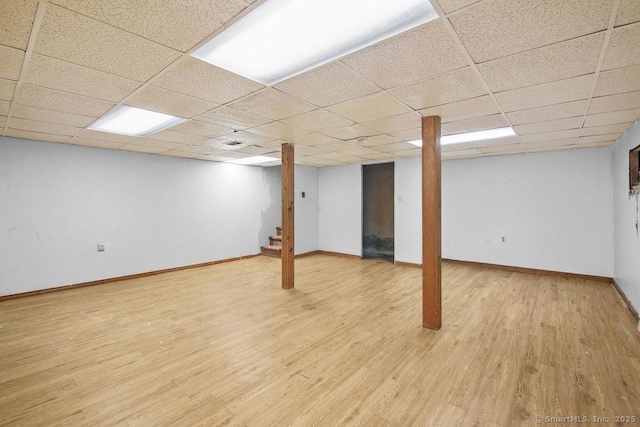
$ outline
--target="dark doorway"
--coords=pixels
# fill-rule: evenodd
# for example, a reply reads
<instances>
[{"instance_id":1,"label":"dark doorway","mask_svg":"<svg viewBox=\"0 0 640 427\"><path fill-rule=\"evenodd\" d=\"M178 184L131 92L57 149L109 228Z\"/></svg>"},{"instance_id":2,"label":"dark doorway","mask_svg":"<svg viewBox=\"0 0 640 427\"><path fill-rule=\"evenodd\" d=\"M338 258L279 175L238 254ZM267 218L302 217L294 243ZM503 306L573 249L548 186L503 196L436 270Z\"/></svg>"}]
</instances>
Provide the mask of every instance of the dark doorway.
<instances>
[{"instance_id":1,"label":"dark doorway","mask_svg":"<svg viewBox=\"0 0 640 427\"><path fill-rule=\"evenodd\" d=\"M378 259L394 262L394 163L383 163L385 164L363 165L363 236L362 240L363 250L363 258Z\"/></svg>"}]
</instances>

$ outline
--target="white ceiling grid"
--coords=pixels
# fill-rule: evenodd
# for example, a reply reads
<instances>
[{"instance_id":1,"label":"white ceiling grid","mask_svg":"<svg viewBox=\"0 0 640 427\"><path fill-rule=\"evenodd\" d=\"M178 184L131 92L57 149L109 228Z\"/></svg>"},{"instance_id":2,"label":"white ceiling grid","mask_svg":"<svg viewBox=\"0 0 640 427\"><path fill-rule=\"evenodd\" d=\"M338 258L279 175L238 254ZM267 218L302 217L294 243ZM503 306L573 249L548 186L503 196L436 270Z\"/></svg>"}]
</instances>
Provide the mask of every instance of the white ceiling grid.
<instances>
[{"instance_id":1,"label":"white ceiling grid","mask_svg":"<svg viewBox=\"0 0 640 427\"><path fill-rule=\"evenodd\" d=\"M0 5L0 130L5 136L216 161L263 155L278 158L282 142L295 143L297 163L319 167L418 156L421 150L406 142L420 137L421 116L441 115L443 135L510 126L517 132L514 137L443 147L443 159L453 159L612 145L640 116L640 1L629 0L430 0L441 18L269 87L191 57L192 52L265 1L191 0L188 8L159 0L48 0L5 0ZM128 105L183 117L187 121L145 138L110 134L87 129L92 122L118 105Z\"/></svg>"}]
</instances>

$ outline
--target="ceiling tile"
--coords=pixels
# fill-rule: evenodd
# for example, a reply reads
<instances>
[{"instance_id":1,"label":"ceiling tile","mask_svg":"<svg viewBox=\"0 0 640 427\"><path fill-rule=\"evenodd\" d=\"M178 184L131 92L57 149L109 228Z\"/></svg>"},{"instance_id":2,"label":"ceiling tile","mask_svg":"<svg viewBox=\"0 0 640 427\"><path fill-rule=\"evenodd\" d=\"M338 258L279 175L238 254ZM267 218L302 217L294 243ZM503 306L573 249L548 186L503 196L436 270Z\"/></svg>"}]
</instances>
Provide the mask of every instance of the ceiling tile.
<instances>
[{"instance_id":1,"label":"ceiling tile","mask_svg":"<svg viewBox=\"0 0 640 427\"><path fill-rule=\"evenodd\" d=\"M110 102L95 99L59 91L26 84L24 84L21 89L20 96L17 103L29 106L81 115L96 117L100 117L116 105Z\"/></svg>"},{"instance_id":2,"label":"ceiling tile","mask_svg":"<svg viewBox=\"0 0 640 427\"><path fill-rule=\"evenodd\" d=\"M165 156L180 158L196 159L200 159L208 156L205 154L187 151L177 150L171 150L158 154Z\"/></svg>"},{"instance_id":3,"label":"ceiling tile","mask_svg":"<svg viewBox=\"0 0 640 427\"><path fill-rule=\"evenodd\" d=\"M14 92L15 92L16 82L14 81L4 79L0 79L0 100L12 101Z\"/></svg>"},{"instance_id":4,"label":"ceiling tile","mask_svg":"<svg viewBox=\"0 0 640 427\"><path fill-rule=\"evenodd\" d=\"M452 134L476 131L508 126L510 125L500 113L488 116L475 118L452 122L447 123L442 125L442 127Z\"/></svg>"},{"instance_id":5,"label":"ceiling tile","mask_svg":"<svg viewBox=\"0 0 640 427\"><path fill-rule=\"evenodd\" d=\"M18 118L49 123L53 123L78 127L84 127L88 126L96 120L97 118L56 111L16 104L12 116Z\"/></svg>"},{"instance_id":6,"label":"ceiling tile","mask_svg":"<svg viewBox=\"0 0 640 427\"><path fill-rule=\"evenodd\" d=\"M396 88L389 90L389 93L415 110L423 109L479 96L487 93L479 79L470 66L468 67L430 79L406 86Z\"/></svg>"},{"instance_id":7,"label":"ceiling tile","mask_svg":"<svg viewBox=\"0 0 640 427\"><path fill-rule=\"evenodd\" d=\"M284 123L314 132L319 132L336 128L348 126L354 124L353 122L324 109L318 109L313 111L289 118L281 121Z\"/></svg>"},{"instance_id":8,"label":"ceiling tile","mask_svg":"<svg viewBox=\"0 0 640 427\"><path fill-rule=\"evenodd\" d=\"M380 151L367 147L360 147L358 148L350 149L342 151L342 153L351 156L360 156L364 157L364 156L380 154Z\"/></svg>"},{"instance_id":9,"label":"ceiling tile","mask_svg":"<svg viewBox=\"0 0 640 427\"><path fill-rule=\"evenodd\" d=\"M599 126L623 123L633 122L640 117L640 109L633 110L628 110L612 112L603 113L592 115L588 115L585 120L584 127L588 127Z\"/></svg>"},{"instance_id":10,"label":"ceiling tile","mask_svg":"<svg viewBox=\"0 0 640 427\"><path fill-rule=\"evenodd\" d=\"M499 92L588 74L595 73L605 35L602 31L601 33L575 39L501 58L480 64L478 67L492 91Z\"/></svg>"},{"instance_id":11,"label":"ceiling tile","mask_svg":"<svg viewBox=\"0 0 640 427\"><path fill-rule=\"evenodd\" d=\"M438 2L442 8L445 13L447 14L476 3L483 0L439 0Z\"/></svg>"},{"instance_id":12,"label":"ceiling tile","mask_svg":"<svg viewBox=\"0 0 640 427\"><path fill-rule=\"evenodd\" d=\"M333 144L340 142L340 140L322 134L316 133L311 134L303 135L295 137L294 142L297 144L303 144L313 146Z\"/></svg>"},{"instance_id":13,"label":"ceiling tile","mask_svg":"<svg viewBox=\"0 0 640 427\"><path fill-rule=\"evenodd\" d=\"M391 144L392 143L402 142L402 140L393 137L389 135L383 134L385 135L379 135L365 138L364 141L359 142L360 145L374 148L379 145Z\"/></svg>"},{"instance_id":14,"label":"ceiling tile","mask_svg":"<svg viewBox=\"0 0 640 427\"><path fill-rule=\"evenodd\" d=\"M230 107L246 112L275 120L279 120L314 110L316 107L306 102L297 99L272 88L266 88L262 90L230 104Z\"/></svg>"},{"instance_id":15,"label":"ceiling tile","mask_svg":"<svg viewBox=\"0 0 640 427\"><path fill-rule=\"evenodd\" d=\"M269 148L264 148L257 146L247 146L237 150L238 152L255 155L264 155L273 151L273 149Z\"/></svg>"},{"instance_id":16,"label":"ceiling tile","mask_svg":"<svg viewBox=\"0 0 640 427\"><path fill-rule=\"evenodd\" d=\"M263 85L189 56L173 66L165 73L158 77L154 85L219 104L224 104L256 91L264 87Z\"/></svg>"},{"instance_id":17,"label":"ceiling tile","mask_svg":"<svg viewBox=\"0 0 640 427\"><path fill-rule=\"evenodd\" d=\"M181 53L143 38L54 5L49 3L33 52L47 56L142 82L146 81L180 57Z\"/></svg>"},{"instance_id":18,"label":"ceiling tile","mask_svg":"<svg viewBox=\"0 0 640 427\"><path fill-rule=\"evenodd\" d=\"M622 123L620 124L607 125L601 126L597 126L584 128L580 130L580 136L590 136L610 134L619 134L626 131L630 127L632 123Z\"/></svg>"},{"instance_id":19,"label":"ceiling tile","mask_svg":"<svg viewBox=\"0 0 640 427\"><path fill-rule=\"evenodd\" d=\"M387 144L381 145L377 145L374 150L390 153L394 153L400 151L416 149L416 146L407 142L398 142L396 143Z\"/></svg>"},{"instance_id":20,"label":"ceiling tile","mask_svg":"<svg viewBox=\"0 0 640 427\"><path fill-rule=\"evenodd\" d=\"M3 58L0 62L0 78L18 81L25 53L22 50L1 45L0 46L0 58Z\"/></svg>"},{"instance_id":21,"label":"ceiling tile","mask_svg":"<svg viewBox=\"0 0 640 427\"><path fill-rule=\"evenodd\" d=\"M224 106L202 115L197 118L200 121L204 121L213 124L237 130L242 130L268 123L271 120Z\"/></svg>"},{"instance_id":22,"label":"ceiling tile","mask_svg":"<svg viewBox=\"0 0 640 427\"><path fill-rule=\"evenodd\" d=\"M572 150L576 148L578 146L574 145L565 145L561 146L550 146L532 147L528 148L528 152L531 153L542 152L557 151Z\"/></svg>"},{"instance_id":23,"label":"ceiling tile","mask_svg":"<svg viewBox=\"0 0 640 427\"><path fill-rule=\"evenodd\" d=\"M409 108L385 92L379 92L329 107L327 108L333 112L354 121L358 123L366 122L411 112Z\"/></svg>"},{"instance_id":24,"label":"ceiling tile","mask_svg":"<svg viewBox=\"0 0 640 427\"><path fill-rule=\"evenodd\" d=\"M115 149L121 147L123 144L119 142L115 142L107 141L96 139L80 137L76 137L68 141L68 144L78 145L91 147L102 148L108 148Z\"/></svg>"},{"instance_id":25,"label":"ceiling tile","mask_svg":"<svg viewBox=\"0 0 640 427\"><path fill-rule=\"evenodd\" d=\"M55 59L33 54L25 78L25 82L40 86L113 102L120 101L140 86L138 82L121 77Z\"/></svg>"},{"instance_id":26,"label":"ceiling tile","mask_svg":"<svg viewBox=\"0 0 640 427\"><path fill-rule=\"evenodd\" d=\"M180 51L185 52L215 31L244 9L239 2L228 0L202 1L185 3L181 2L169 2L157 0L118 1L108 0L52 0L57 4L129 32Z\"/></svg>"},{"instance_id":27,"label":"ceiling tile","mask_svg":"<svg viewBox=\"0 0 640 427\"><path fill-rule=\"evenodd\" d=\"M144 139L139 139L135 141L135 145L142 146L146 146L153 147L164 150L179 149L185 146L186 144L160 140L151 138L142 138Z\"/></svg>"},{"instance_id":28,"label":"ceiling tile","mask_svg":"<svg viewBox=\"0 0 640 427\"><path fill-rule=\"evenodd\" d=\"M496 104L489 95L477 97L421 110L418 112L424 117L436 115L441 117L443 123L490 115L495 114L500 112Z\"/></svg>"},{"instance_id":29,"label":"ceiling tile","mask_svg":"<svg viewBox=\"0 0 640 427\"><path fill-rule=\"evenodd\" d=\"M441 152L446 153L444 152L459 151L465 149L472 149L477 148L473 142L468 142L466 143L446 144L441 146Z\"/></svg>"},{"instance_id":30,"label":"ceiling tile","mask_svg":"<svg viewBox=\"0 0 640 427\"><path fill-rule=\"evenodd\" d=\"M580 135L581 129L572 129L570 130L564 130L551 132L547 132L534 134L523 135L519 138L523 141L521 142L527 143L545 141L562 140L560 139L576 138Z\"/></svg>"},{"instance_id":31,"label":"ceiling tile","mask_svg":"<svg viewBox=\"0 0 640 427\"><path fill-rule=\"evenodd\" d=\"M588 103L588 100L584 100L576 101L523 110L507 113L507 116L513 125L518 125L522 124L540 122L565 118L581 116L583 115Z\"/></svg>"},{"instance_id":32,"label":"ceiling tile","mask_svg":"<svg viewBox=\"0 0 640 427\"><path fill-rule=\"evenodd\" d=\"M513 154L527 151L521 144L510 144L508 145L497 146L483 147L477 149L485 154L492 153L508 153Z\"/></svg>"},{"instance_id":33,"label":"ceiling tile","mask_svg":"<svg viewBox=\"0 0 640 427\"><path fill-rule=\"evenodd\" d=\"M640 3L636 0L620 0L615 26L625 25L634 22L640 21Z\"/></svg>"},{"instance_id":34,"label":"ceiling tile","mask_svg":"<svg viewBox=\"0 0 640 427\"><path fill-rule=\"evenodd\" d=\"M344 57L341 61L361 75L384 89L395 87L438 75L468 65L466 58L440 19L437 19ZM425 60L423 52L428 52L429 59Z\"/></svg>"},{"instance_id":35,"label":"ceiling tile","mask_svg":"<svg viewBox=\"0 0 640 427\"><path fill-rule=\"evenodd\" d=\"M602 147L611 146L615 144L615 141L606 141L604 142L588 144L580 144L576 145L575 149L591 148Z\"/></svg>"},{"instance_id":36,"label":"ceiling tile","mask_svg":"<svg viewBox=\"0 0 640 427\"><path fill-rule=\"evenodd\" d=\"M192 120L188 120L171 127L170 130L180 132L212 138L228 134L233 132L234 130L207 123Z\"/></svg>"},{"instance_id":37,"label":"ceiling tile","mask_svg":"<svg viewBox=\"0 0 640 427\"><path fill-rule=\"evenodd\" d=\"M552 120L515 126L515 129L518 135L522 136L523 135L538 133L549 132L573 129L577 129L581 127L582 123L582 116L579 117L565 118L557 120Z\"/></svg>"},{"instance_id":38,"label":"ceiling tile","mask_svg":"<svg viewBox=\"0 0 640 427\"><path fill-rule=\"evenodd\" d=\"M26 51L37 8L38 1L34 0L2 0L0 3L0 21L3 25L0 25L0 45L9 46Z\"/></svg>"},{"instance_id":39,"label":"ceiling tile","mask_svg":"<svg viewBox=\"0 0 640 427\"><path fill-rule=\"evenodd\" d=\"M628 27L617 28L613 30L611 36L607 49L604 61L602 65L602 70L607 70L640 64L640 25L626 26Z\"/></svg>"},{"instance_id":40,"label":"ceiling tile","mask_svg":"<svg viewBox=\"0 0 640 427\"><path fill-rule=\"evenodd\" d=\"M247 130L249 133L267 136L273 139L281 139L292 143L295 137L309 133L309 131L279 122L272 122L267 124Z\"/></svg>"},{"instance_id":41,"label":"ceiling tile","mask_svg":"<svg viewBox=\"0 0 640 427\"><path fill-rule=\"evenodd\" d=\"M472 149L468 149L453 151L443 152L442 154L442 158L455 158L459 157L478 156L482 154L482 152L474 148L470 148Z\"/></svg>"},{"instance_id":42,"label":"ceiling tile","mask_svg":"<svg viewBox=\"0 0 640 427\"><path fill-rule=\"evenodd\" d=\"M606 142L613 141L615 142L620 136L620 133L616 133L612 134L596 135L592 136L580 137L577 144L589 144Z\"/></svg>"},{"instance_id":43,"label":"ceiling tile","mask_svg":"<svg viewBox=\"0 0 640 427\"><path fill-rule=\"evenodd\" d=\"M535 1L525 0L487 0L469 7L450 17L451 24L476 63L480 63L493 59L605 30L607 27L613 0L539 0Z\"/></svg>"},{"instance_id":44,"label":"ceiling tile","mask_svg":"<svg viewBox=\"0 0 640 427\"><path fill-rule=\"evenodd\" d=\"M328 153L326 150L319 147L314 147L300 144L296 144L294 150L295 148L295 156L317 156L320 158L330 158L322 156ZM344 157L349 155L342 154L343 158ZM336 157L331 157L332 159Z\"/></svg>"},{"instance_id":45,"label":"ceiling tile","mask_svg":"<svg viewBox=\"0 0 640 427\"><path fill-rule=\"evenodd\" d=\"M594 95L596 97L640 90L640 65L630 67L600 72Z\"/></svg>"},{"instance_id":46,"label":"ceiling tile","mask_svg":"<svg viewBox=\"0 0 640 427\"><path fill-rule=\"evenodd\" d=\"M314 69L279 83L273 87L277 89L318 106L324 107L378 92L379 88L358 75L340 62L333 62Z\"/></svg>"},{"instance_id":47,"label":"ceiling tile","mask_svg":"<svg viewBox=\"0 0 640 427\"><path fill-rule=\"evenodd\" d=\"M152 135L153 138L167 141L188 144L193 144L207 140L209 138L205 136L188 134L171 130L163 130Z\"/></svg>"},{"instance_id":48,"label":"ceiling tile","mask_svg":"<svg viewBox=\"0 0 640 427\"><path fill-rule=\"evenodd\" d=\"M323 132L324 135L344 141L355 139L363 137L368 137L382 134L380 132L363 125L354 125L345 127L331 130Z\"/></svg>"},{"instance_id":49,"label":"ceiling tile","mask_svg":"<svg viewBox=\"0 0 640 427\"><path fill-rule=\"evenodd\" d=\"M221 150L209 147L196 145L186 145L175 151L178 151L187 153L196 153L204 155L208 154L212 154L221 153Z\"/></svg>"},{"instance_id":50,"label":"ceiling tile","mask_svg":"<svg viewBox=\"0 0 640 427\"><path fill-rule=\"evenodd\" d=\"M415 128L417 129L412 129L398 132L394 132L390 134L393 137L399 139L403 141L410 141L420 139L422 138L422 129L420 128Z\"/></svg>"},{"instance_id":51,"label":"ceiling tile","mask_svg":"<svg viewBox=\"0 0 640 427\"><path fill-rule=\"evenodd\" d=\"M414 112L410 112L404 114L388 117L364 123L364 125L370 128L381 132L388 133L411 129L421 126L421 114Z\"/></svg>"},{"instance_id":52,"label":"ceiling tile","mask_svg":"<svg viewBox=\"0 0 640 427\"><path fill-rule=\"evenodd\" d=\"M239 131L200 143L197 145L207 145L221 147L225 149L231 149L223 143L230 142L240 142L246 145L261 145L274 140L274 138L265 135L261 135L243 131Z\"/></svg>"},{"instance_id":53,"label":"ceiling tile","mask_svg":"<svg viewBox=\"0 0 640 427\"><path fill-rule=\"evenodd\" d=\"M503 92L496 94L496 98L506 112L529 109L548 105L557 104L589 98L593 86L594 75L587 75L559 81Z\"/></svg>"},{"instance_id":54,"label":"ceiling tile","mask_svg":"<svg viewBox=\"0 0 640 427\"><path fill-rule=\"evenodd\" d=\"M48 134L35 132L16 129L9 128L7 131L6 136L17 138L30 139L40 141L54 142L58 142L62 143L69 139L69 136L64 135Z\"/></svg>"},{"instance_id":55,"label":"ceiling tile","mask_svg":"<svg viewBox=\"0 0 640 427\"><path fill-rule=\"evenodd\" d=\"M538 141L532 142L525 142L527 149L533 149L545 147L571 146L576 145L577 141L577 138L565 138L567 139L545 140Z\"/></svg>"},{"instance_id":56,"label":"ceiling tile","mask_svg":"<svg viewBox=\"0 0 640 427\"><path fill-rule=\"evenodd\" d=\"M0 115L6 116L8 114L11 103L8 101L0 100Z\"/></svg>"},{"instance_id":57,"label":"ceiling tile","mask_svg":"<svg viewBox=\"0 0 640 427\"><path fill-rule=\"evenodd\" d=\"M132 136L127 135L123 135L105 132L98 131L89 129L85 129L73 140L81 138L85 139L98 140L121 144L130 143L140 138Z\"/></svg>"},{"instance_id":58,"label":"ceiling tile","mask_svg":"<svg viewBox=\"0 0 640 427\"><path fill-rule=\"evenodd\" d=\"M83 128L69 126L58 124L41 122L37 121L23 119L12 117L9 122L9 127L14 129L50 134L72 136L80 132Z\"/></svg>"},{"instance_id":59,"label":"ceiling tile","mask_svg":"<svg viewBox=\"0 0 640 427\"><path fill-rule=\"evenodd\" d=\"M593 114L623 110L640 108L640 91L635 91L619 94L592 98L588 113Z\"/></svg>"},{"instance_id":60,"label":"ceiling tile","mask_svg":"<svg viewBox=\"0 0 640 427\"><path fill-rule=\"evenodd\" d=\"M123 145L118 148L119 150L144 153L153 154L163 153L167 151L167 149L163 148L145 145L127 144L128 145Z\"/></svg>"},{"instance_id":61,"label":"ceiling tile","mask_svg":"<svg viewBox=\"0 0 640 427\"><path fill-rule=\"evenodd\" d=\"M153 86L146 86L127 99L124 103L131 106L181 117L190 118L204 113L216 107L217 104Z\"/></svg>"}]
</instances>

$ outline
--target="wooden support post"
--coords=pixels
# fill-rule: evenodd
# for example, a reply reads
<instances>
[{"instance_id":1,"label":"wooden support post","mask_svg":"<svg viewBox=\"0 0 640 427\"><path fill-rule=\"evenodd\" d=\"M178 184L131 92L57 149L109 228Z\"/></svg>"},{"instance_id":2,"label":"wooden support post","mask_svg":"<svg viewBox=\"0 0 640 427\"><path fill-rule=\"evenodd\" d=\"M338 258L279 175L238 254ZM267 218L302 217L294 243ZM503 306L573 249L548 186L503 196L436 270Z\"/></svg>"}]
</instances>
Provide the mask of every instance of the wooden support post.
<instances>
[{"instance_id":1,"label":"wooden support post","mask_svg":"<svg viewBox=\"0 0 640 427\"><path fill-rule=\"evenodd\" d=\"M282 175L282 246L281 254L282 262L282 289L294 289L294 230L295 226L294 205L295 194L294 193L294 145L286 143L282 145L282 165L281 169Z\"/></svg>"},{"instance_id":2,"label":"wooden support post","mask_svg":"<svg viewBox=\"0 0 640 427\"><path fill-rule=\"evenodd\" d=\"M423 327L436 330L440 329L441 325L441 151L440 146L441 120L439 116L422 117L422 256L423 266L422 270L423 302Z\"/></svg>"}]
</instances>

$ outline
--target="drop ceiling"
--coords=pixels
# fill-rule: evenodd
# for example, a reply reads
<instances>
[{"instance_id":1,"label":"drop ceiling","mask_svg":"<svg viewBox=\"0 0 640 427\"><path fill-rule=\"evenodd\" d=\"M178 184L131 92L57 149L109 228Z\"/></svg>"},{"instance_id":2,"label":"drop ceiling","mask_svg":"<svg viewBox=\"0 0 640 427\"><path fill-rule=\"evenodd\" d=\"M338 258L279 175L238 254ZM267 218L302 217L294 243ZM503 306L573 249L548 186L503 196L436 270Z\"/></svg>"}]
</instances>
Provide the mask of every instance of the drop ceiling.
<instances>
[{"instance_id":1,"label":"drop ceiling","mask_svg":"<svg viewBox=\"0 0 640 427\"><path fill-rule=\"evenodd\" d=\"M420 116L441 115L443 135L512 126L517 136L480 142L443 146L443 159L449 159L610 146L640 117L640 0L430 0L441 18L269 87L191 57L192 52L263 2L244 0L192 0L188 2L101 0L3 0L0 4L0 130L4 136L222 162L259 155L278 158L282 142L296 144L296 163L317 167L419 156L421 150L406 142L420 137ZM143 139L89 130L91 123L118 105L127 105L182 117L189 120Z\"/></svg>"}]
</instances>

